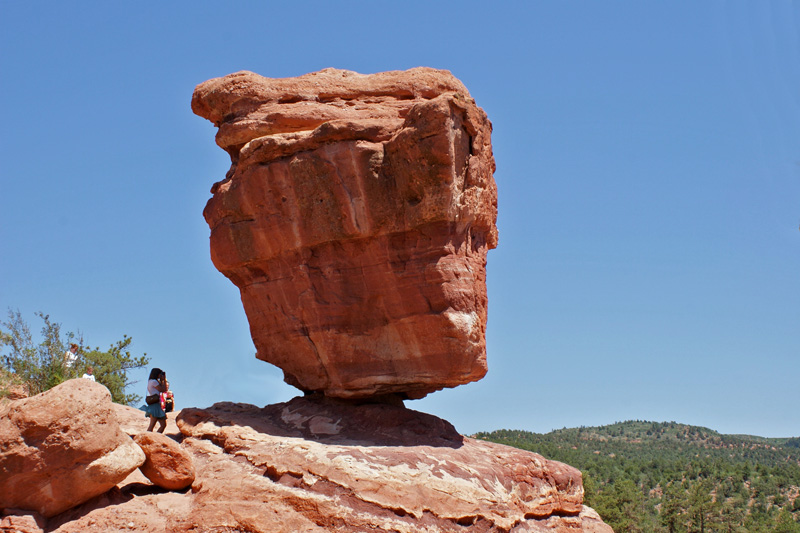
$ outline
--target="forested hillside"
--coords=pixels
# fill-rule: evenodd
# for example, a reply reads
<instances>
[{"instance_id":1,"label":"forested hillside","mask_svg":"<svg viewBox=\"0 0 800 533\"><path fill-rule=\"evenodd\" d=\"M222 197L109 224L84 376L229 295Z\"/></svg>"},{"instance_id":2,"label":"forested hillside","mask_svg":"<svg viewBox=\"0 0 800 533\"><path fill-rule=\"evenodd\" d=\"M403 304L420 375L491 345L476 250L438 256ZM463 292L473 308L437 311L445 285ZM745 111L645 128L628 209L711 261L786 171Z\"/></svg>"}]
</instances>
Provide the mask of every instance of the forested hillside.
<instances>
[{"instance_id":1,"label":"forested hillside","mask_svg":"<svg viewBox=\"0 0 800 533\"><path fill-rule=\"evenodd\" d=\"M475 437L533 451L546 457L572 465L583 472L587 504L595 508L615 532L697 532L800 533L800 438L772 439L742 435L724 435L709 429L670 422L664 423L629 421L606 426L564 429L542 434L513 430L478 433Z\"/></svg>"}]
</instances>

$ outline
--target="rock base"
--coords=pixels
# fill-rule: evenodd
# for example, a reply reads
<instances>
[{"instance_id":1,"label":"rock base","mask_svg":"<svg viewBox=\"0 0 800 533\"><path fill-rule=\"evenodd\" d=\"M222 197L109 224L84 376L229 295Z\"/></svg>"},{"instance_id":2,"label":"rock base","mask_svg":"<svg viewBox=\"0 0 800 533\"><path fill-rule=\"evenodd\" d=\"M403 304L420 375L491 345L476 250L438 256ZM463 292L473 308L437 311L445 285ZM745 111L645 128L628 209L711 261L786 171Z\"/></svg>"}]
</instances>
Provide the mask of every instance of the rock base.
<instances>
[{"instance_id":1,"label":"rock base","mask_svg":"<svg viewBox=\"0 0 800 533\"><path fill-rule=\"evenodd\" d=\"M178 414L177 425L170 418L166 434L155 439L171 441L194 465L195 476L191 486L175 492L156 485L138 469L109 491L48 519L26 510L4 509L0 532L61 533L123 531L218 532L246 531L250 533L301 532L359 532L376 531L445 533L450 532L572 532L613 533L594 511L583 505L581 474L576 469L530 452L461 436L452 425L440 418L404 408L401 403L363 403L325 398L319 394L261 408L245 404L221 403L205 409L186 408ZM140 410L115 405L112 414L124 431L145 440L156 435L144 433L146 423Z\"/></svg>"}]
</instances>

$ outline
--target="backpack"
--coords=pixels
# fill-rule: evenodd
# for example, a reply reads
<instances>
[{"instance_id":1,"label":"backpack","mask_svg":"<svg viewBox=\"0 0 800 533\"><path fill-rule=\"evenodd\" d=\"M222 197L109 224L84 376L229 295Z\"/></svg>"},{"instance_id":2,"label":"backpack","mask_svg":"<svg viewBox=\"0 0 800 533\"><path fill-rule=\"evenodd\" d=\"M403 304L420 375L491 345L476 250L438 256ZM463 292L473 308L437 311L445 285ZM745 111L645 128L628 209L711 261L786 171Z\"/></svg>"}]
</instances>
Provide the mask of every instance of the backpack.
<instances>
[{"instance_id":1,"label":"backpack","mask_svg":"<svg viewBox=\"0 0 800 533\"><path fill-rule=\"evenodd\" d=\"M174 408L174 396L171 390L166 393L166 396L164 404L164 409L165 413L173 412Z\"/></svg>"}]
</instances>

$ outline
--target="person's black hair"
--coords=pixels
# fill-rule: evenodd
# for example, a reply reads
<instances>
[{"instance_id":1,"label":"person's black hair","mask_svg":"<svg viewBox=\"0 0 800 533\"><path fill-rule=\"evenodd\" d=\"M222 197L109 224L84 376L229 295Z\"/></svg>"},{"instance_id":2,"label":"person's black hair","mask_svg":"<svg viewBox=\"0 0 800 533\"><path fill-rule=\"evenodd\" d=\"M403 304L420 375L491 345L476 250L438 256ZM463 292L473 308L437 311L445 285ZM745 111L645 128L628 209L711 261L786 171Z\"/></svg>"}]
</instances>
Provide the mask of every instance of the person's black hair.
<instances>
[{"instance_id":1,"label":"person's black hair","mask_svg":"<svg viewBox=\"0 0 800 533\"><path fill-rule=\"evenodd\" d=\"M150 373L148 380L152 380L153 379L158 380L163 373L165 373L159 368L153 368Z\"/></svg>"}]
</instances>

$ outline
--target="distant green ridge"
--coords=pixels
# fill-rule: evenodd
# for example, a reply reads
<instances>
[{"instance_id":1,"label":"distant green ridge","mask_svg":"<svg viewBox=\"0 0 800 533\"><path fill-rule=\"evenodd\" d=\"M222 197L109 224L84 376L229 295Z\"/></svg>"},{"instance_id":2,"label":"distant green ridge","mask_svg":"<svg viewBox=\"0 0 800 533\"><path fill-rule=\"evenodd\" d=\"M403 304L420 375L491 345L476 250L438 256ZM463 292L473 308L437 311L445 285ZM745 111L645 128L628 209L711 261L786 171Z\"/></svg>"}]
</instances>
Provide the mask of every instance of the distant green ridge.
<instances>
[{"instance_id":1,"label":"distant green ridge","mask_svg":"<svg viewBox=\"0 0 800 533\"><path fill-rule=\"evenodd\" d=\"M566 428L542 434L519 430L502 430L478 433L474 437L536 452L548 458L572 465L583 472L587 504L595 508L616 533L627 531L680 532L700 531L800 533L800 438L769 438L747 435L725 435L711 429L672 422L652 422L635 420L594 427Z\"/></svg>"}]
</instances>

